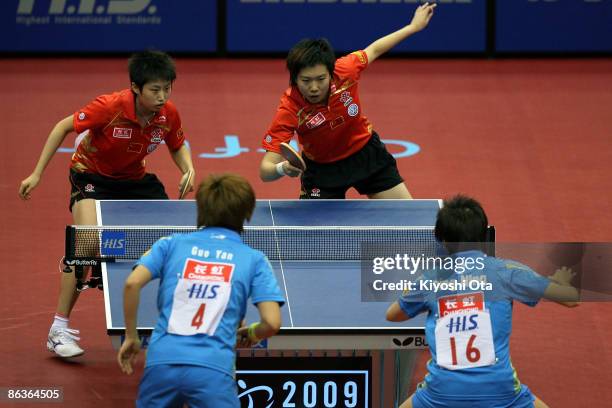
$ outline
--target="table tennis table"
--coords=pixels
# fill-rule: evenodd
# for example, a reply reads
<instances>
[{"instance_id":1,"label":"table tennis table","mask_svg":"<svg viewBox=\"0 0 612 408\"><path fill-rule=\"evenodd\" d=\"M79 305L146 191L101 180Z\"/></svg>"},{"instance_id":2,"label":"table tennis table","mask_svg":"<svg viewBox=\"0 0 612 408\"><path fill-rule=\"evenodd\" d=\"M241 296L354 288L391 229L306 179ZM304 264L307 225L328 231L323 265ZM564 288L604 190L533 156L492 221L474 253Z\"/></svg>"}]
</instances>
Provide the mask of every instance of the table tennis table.
<instances>
[{"instance_id":1,"label":"table tennis table","mask_svg":"<svg viewBox=\"0 0 612 408\"><path fill-rule=\"evenodd\" d=\"M282 309L282 327L278 334L267 341L266 348L272 350L384 350L425 347L425 340L405 342L406 336L424 336L424 317L401 323L387 322L384 316L389 302L362 302L360 284L360 260L285 260L271 258L271 262L286 303ZM433 230L437 213L442 203L438 200L258 200L254 214L245 229L260 227L339 228L357 228L374 225L381 227L402 225L418 232L419 238L434 241ZM98 226L152 226L193 227L196 221L196 206L193 200L168 200L136 201L105 200L96 202ZM120 346L125 327L123 315L123 285L133 266L134 260L127 262L102 263L102 273L107 329L115 348ZM138 331L145 342L155 326L158 314L156 302L158 281L152 281L142 290L138 315ZM251 305L248 309L246 318L249 322L258 320L256 308ZM310 242L300 242L305 248Z\"/></svg>"},{"instance_id":2,"label":"table tennis table","mask_svg":"<svg viewBox=\"0 0 612 408\"><path fill-rule=\"evenodd\" d=\"M261 357L273 358L263 363L272 365L300 357L300 371L264 369L267 375L275 371L282 379L282 390L288 390L285 375L320 374L325 387L330 385L330 375L361 375L364 355L371 371L374 361L378 361L378 404L372 407L397 406L407 395L416 354L409 351L427 347L424 333L425 315L400 323L387 322L385 318L386 307L400 294L384 301L371 301L362 289L373 282L364 281L365 276L371 277L372 253L401 250L414 255L437 255L440 248L434 237L434 225L442 200L258 200L252 219L245 226L242 236L244 242L265 253L271 262L286 303L282 310L282 326L278 334L263 342L260 349L238 350L238 364L261 366L255 359ZM97 226L68 226L66 240L66 264L77 266L93 265L100 271L104 295L107 331L115 348L119 347L123 340L125 326L123 316L123 285L136 260L158 239L169 234L195 231L197 214L195 200L96 200ZM145 348L158 318L157 301L158 280L146 284L141 293L137 326L142 343ZM314 363L321 354L336 368L347 363L358 370L305 370L301 364ZM247 323L258 320L257 309L249 304L246 317ZM237 381L245 389L241 395L245 396L262 386L246 390L244 380ZM252 375L252 371L243 369L236 370L237 375ZM488 240L494 242L494 227L489 227ZM394 392L393 403L387 403L388 391ZM385 354L390 354L391 365L385 365ZM309 381L303 385L305 390L314 383ZM393 378L385 381L385 372Z\"/></svg>"},{"instance_id":3,"label":"table tennis table","mask_svg":"<svg viewBox=\"0 0 612 408\"><path fill-rule=\"evenodd\" d=\"M371 260L369 251L394 250L395 243L402 243L402 249L417 255L439 249L433 233L437 213L442 205L442 200L258 200L252 219L246 224L242 237L245 243L265 253L271 262L286 303L282 310L282 326L278 334L262 343L258 349L238 350L238 378L248 378L250 383L255 372L243 368L253 364L258 368L263 364L253 359L267 357L263 378L256 374L258 383L262 378L270 379L271 373L281 379L281 392L286 390L288 372L298 382L318 373L322 388L329 387L332 376L346 386L364 380L363 362L367 361L378 392L378 404L372 407L396 406L406 395L416 354L407 351L427 347L424 332L425 316L400 323L387 322L385 318L386 309L397 297L377 302L364 299L363 288L372 283L363 280L369 271L363 265ZM135 262L157 239L170 234L196 231L196 205L194 200L103 200L96 202L97 226L68 226L66 240L66 265L76 266L77 272L87 265L95 266L96 273L100 272L103 287L107 330L114 348L118 348L123 340L125 326L123 316L123 285ZM157 301L158 280L146 284L141 293L137 326L142 343L145 348L158 318ZM305 365L314 364L320 368L322 363L314 361L321 357L337 370L304 370ZM257 308L249 304L246 320L250 322L258 320ZM299 361L300 369L275 371L270 366L294 367L292 361ZM347 365L352 369L337 371L338 365ZM245 397L260 386L241 392ZM304 385L304 391L314 383L309 379ZM373 370L375 361L379 369L376 377ZM361 406L369 407L367 396ZM393 404L386 402L392 392ZM237 384L246 387L244 380L240 379Z\"/></svg>"}]
</instances>

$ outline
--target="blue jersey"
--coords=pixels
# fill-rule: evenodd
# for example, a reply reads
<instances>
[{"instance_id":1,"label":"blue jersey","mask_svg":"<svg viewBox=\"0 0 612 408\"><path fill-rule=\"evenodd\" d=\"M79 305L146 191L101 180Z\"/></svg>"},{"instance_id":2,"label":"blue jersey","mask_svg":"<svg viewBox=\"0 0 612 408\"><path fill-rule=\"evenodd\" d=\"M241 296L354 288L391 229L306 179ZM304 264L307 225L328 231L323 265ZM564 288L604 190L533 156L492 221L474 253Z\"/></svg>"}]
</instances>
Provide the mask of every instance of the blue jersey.
<instances>
[{"instance_id":1,"label":"blue jersey","mask_svg":"<svg viewBox=\"0 0 612 408\"><path fill-rule=\"evenodd\" d=\"M145 266L151 273L153 279L160 279L157 301L159 316L149 346L146 365L169 364L200 365L218 370L230 375L234 374L236 334L241 319L245 316L248 298L255 304L266 301L275 301L283 304L284 300L269 262L264 254L249 247L242 242L238 233L224 228L210 227L188 234L177 234L158 240L148 252L136 263Z\"/></svg>"},{"instance_id":2,"label":"blue jersey","mask_svg":"<svg viewBox=\"0 0 612 408\"><path fill-rule=\"evenodd\" d=\"M457 400L477 400L511 398L521 391L521 385L511 362L509 351L509 339L512 328L512 303L514 299L533 307L540 299L551 281L521 263L488 256L480 251L467 251L453 254L450 259L460 259L465 266L465 260L470 259L472 267L468 269L464 268L458 274L456 266L447 271L436 270L426 271L418 280L414 290L409 291L400 298L399 305L408 316L413 317L423 312L428 312L426 323L426 336L433 358L426 364L429 372L425 378L424 384L432 395L437 395ZM475 328L484 337L488 337L490 360L479 366L469 366L471 362L483 357L484 352L472 343L477 336L466 336L467 343L460 348L454 337ZM452 364L461 364L462 357L466 362L467 367L455 369ZM435 290L429 285L432 281L445 284ZM487 324L477 320L486 318ZM436 340L445 343L437 345Z\"/></svg>"}]
</instances>

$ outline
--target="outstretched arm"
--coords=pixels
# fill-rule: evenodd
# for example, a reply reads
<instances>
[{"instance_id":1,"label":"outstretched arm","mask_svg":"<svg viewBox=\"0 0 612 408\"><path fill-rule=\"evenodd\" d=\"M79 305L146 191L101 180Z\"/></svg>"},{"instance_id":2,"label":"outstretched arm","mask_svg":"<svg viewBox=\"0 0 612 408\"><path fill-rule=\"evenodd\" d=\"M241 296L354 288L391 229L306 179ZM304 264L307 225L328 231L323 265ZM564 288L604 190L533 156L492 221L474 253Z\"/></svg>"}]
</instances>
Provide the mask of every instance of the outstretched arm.
<instances>
[{"instance_id":1,"label":"outstretched arm","mask_svg":"<svg viewBox=\"0 0 612 408\"><path fill-rule=\"evenodd\" d=\"M436 4L425 3L416 9L411 23L407 25L399 30L392 33L375 41L364 50L368 58L368 63L371 63L399 43L411 35L424 29L428 24L433 15Z\"/></svg>"},{"instance_id":2,"label":"outstretched arm","mask_svg":"<svg viewBox=\"0 0 612 408\"><path fill-rule=\"evenodd\" d=\"M37 186L43 173L53 156L68 134L74 130L73 121L73 115L71 115L58 122L50 133L44 146L36 166L32 174L21 182L19 190L19 194L22 199L29 199L31 191Z\"/></svg>"}]
</instances>

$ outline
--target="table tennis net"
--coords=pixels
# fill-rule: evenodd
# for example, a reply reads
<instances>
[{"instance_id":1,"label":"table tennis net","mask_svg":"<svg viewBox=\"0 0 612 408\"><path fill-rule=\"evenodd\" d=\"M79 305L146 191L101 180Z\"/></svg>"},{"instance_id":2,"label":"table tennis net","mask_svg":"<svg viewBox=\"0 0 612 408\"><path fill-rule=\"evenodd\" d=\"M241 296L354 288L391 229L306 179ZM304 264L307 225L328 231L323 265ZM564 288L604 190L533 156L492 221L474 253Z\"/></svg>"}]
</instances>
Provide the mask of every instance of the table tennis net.
<instances>
[{"instance_id":1,"label":"table tennis net","mask_svg":"<svg viewBox=\"0 0 612 408\"><path fill-rule=\"evenodd\" d=\"M356 260L380 256L379 249L385 247L404 248L404 251L417 255L435 253L437 246L432 227L329 227L246 227L241 235L244 243L262 252L271 260L319 260L323 261ZM137 226L139 227L111 226L96 227L92 226L68 226L66 230L66 259L136 260L159 239L174 234L187 234L196 231L196 227Z\"/></svg>"}]
</instances>

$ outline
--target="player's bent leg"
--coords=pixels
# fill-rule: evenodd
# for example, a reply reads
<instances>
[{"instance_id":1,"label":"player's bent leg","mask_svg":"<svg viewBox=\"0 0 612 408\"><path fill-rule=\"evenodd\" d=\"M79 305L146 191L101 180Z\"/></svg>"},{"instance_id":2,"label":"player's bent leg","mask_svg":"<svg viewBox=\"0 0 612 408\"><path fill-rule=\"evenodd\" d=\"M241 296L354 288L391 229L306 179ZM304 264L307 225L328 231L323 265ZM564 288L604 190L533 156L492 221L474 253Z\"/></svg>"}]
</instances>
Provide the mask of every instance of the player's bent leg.
<instances>
[{"instance_id":1,"label":"player's bent leg","mask_svg":"<svg viewBox=\"0 0 612 408\"><path fill-rule=\"evenodd\" d=\"M78 298L78 292L76 289L76 281L74 269L72 273L61 273L60 292L58 300L56 317L53 324L50 329L47 340L47 349L61 357L69 358L78 356L83 354L84 350L77 344L79 331L68 327L68 323L71 312ZM72 208L74 223L78 225L93 225L97 224L95 208L95 200L91 199L84 199L75 202ZM89 270L84 270L85 278Z\"/></svg>"},{"instance_id":2,"label":"player's bent leg","mask_svg":"<svg viewBox=\"0 0 612 408\"><path fill-rule=\"evenodd\" d=\"M368 198L373 199L413 199L405 184L403 182L387 190L372 194L368 194Z\"/></svg>"},{"instance_id":3,"label":"player's bent leg","mask_svg":"<svg viewBox=\"0 0 612 408\"><path fill-rule=\"evenodd\" d=\"M76 281L74 273L62 273L60 295L58 301L57 312L67 317L69 317L78 297L78 293L76 290ZM97 220L95 208L95 200L91 199L85 199L75 202L72 208L74 224L79 225L97 225ZM85 268L83 272L84 274L83 278L87 277L88 268Z\"/></svg>"}]
</instances>

